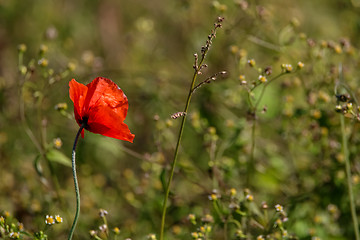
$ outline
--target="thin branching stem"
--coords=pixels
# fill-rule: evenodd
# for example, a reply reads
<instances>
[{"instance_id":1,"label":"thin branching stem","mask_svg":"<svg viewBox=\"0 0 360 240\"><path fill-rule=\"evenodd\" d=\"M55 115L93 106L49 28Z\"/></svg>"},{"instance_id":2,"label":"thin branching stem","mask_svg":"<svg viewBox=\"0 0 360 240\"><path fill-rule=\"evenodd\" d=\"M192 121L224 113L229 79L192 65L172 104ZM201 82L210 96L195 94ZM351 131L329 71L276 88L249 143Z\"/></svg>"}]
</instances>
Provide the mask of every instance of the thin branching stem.
<instances>
[{"instance_id":1,"label":"thin branching stem","mask_svg":"<svg viewBox=\"0 0 360 240\"><path fill-rule=\"evenodd\" d=\"M170 173L165 191L165 193L162 210L162 215L160 233L160 240L164 240L164 233L165 223L167 208L167 204L169 196L172 180L174 175L174 171L176 166L178 153L180 146L181 141L183 132L188 111L192 95L194 93L196 80L199 74L201 69L207 65L203 65L206 56L209 50L212 43L212 40L215 36L217 28L222 27L220 23L224 19L219 17L218 19L218 23L215 23L215 27L212 32L209 36L205 46L202 47L201 53L201 57L200 62L197 54L194 55L195 59L194 68L194 72L190 86L188 95L183 113L177 142L174 154L174 156L170 171Z\"/></svg>"},{"instance_id":2,"label":"thin branching stem","mask_svg":"<svg viewBox=\"0 0 360 240\"><path fill-rule=\"evenodd\" d=\"M251 145L250 156L249 160L247 164L247 174L246 183L248 187L250 183L250 176L253 174L254 170L254 163L255 143L256 122L256 115L258 107L263 97L264 97L265 91L268 85L288 72L282 72L274 77L265 84L261 90L260 94L256 102L254 104L251 99L251 94L254 89L261 85L257 85L252 88L248 93L248 100L250 105L251 111L252 116L253 114L253 124L251 130Z\"/></svg>"},{"instance_id":3,"label":"thin branching stem","mask_svg":"<svg viewBox=\"0 0 360 240\"><path fill-rule=\"evenodd\" d=\"M347 136L346 136L344 115L341 115L340 118L341 125L342 143L342 149L345 161L345 167L347 179L348 194L349 196L351 214L354 227L355 237L356 240L360 240L358 220L357 219L355 203L352 185L352 181L350 164L348 148L347 143Z\"/></svg>"},{"instance_id":4,"label":"thin branching stem","mask_svg":"<svg viewBox=\"0 0 360 240\"><path fill-rule=\"evenodd\" d=\"M164 234L165 221L167 208L167 203L169 195L170 190L170 186L173 178L175 168L177 160L178 152L180 145L184 127L187 114L184 114L182 118L182 122L181 123L177 142L174 154L174 158L172 164L169 177L167 186L166 187L165 195L163 203L162 216L161 225L160 236L160 240L163 240ZM186 102L185 108L183 112L187 113L190 103L193 92L193 90L197 77L198 73L197 69L196 69L193 76L188 96ZM200 60L200 65L203 63L205 56Z\"/></svg>"},{"instance_id":5,"label":"thin branching stem","mask_svg":"<svg viewBox=\"0 0 360 240\"><path fill-rule=\"evenodd\" d=\"M255 102L254 110L256 111L258 106L261 101L263 97L267 86L271 83L285 74L287 73L282 72L284 73L281 73L273 78L267 83L263 86L262 90L258 99L256 103Z\"/></svg>"},{"instance_id":6,"label":"thin branching stem","mask_svg":"<svg viewBox=\"0 0 360 240\"><path fill-rule=\"evenodd\" d=\"M85 124L82 124L75 138L75 140L73 145L72 154L72 168L74 184L75 188L76 200L76 210L74 219L68 238L68 240L71 240L79 217L80 211L80 195L77 177L76 170L76 164L75 160L76 148L79 137L85 126Z\"/></svg>"}]
</instances>

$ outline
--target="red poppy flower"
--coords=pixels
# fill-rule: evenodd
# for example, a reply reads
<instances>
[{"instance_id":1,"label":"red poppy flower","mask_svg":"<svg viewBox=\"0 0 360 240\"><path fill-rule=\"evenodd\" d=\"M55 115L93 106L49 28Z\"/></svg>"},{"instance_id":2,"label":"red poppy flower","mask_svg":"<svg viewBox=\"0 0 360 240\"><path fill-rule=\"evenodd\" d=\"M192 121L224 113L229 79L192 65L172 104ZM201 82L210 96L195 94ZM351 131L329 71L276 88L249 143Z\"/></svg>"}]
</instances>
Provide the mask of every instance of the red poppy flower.
<instances>
[{"instance_id":1,"label":"red poppy flower","mask_svg":"<svg viewBox=\"0 0 360 240\"><path fill-rule=\"evenodd\" d=\"M133 142L135 135L131 133L127 125L123 122L126 118L128 107L128 102L127 98L121 89L113 82L109 79L98 77L86 86L72 79L69 84L69 95L74 104L74 112L77 123L81 126L84 124L84 128L91 132L118 139ZM84 129L81 134L84 138Z\"/></svg>"}]
</instances>

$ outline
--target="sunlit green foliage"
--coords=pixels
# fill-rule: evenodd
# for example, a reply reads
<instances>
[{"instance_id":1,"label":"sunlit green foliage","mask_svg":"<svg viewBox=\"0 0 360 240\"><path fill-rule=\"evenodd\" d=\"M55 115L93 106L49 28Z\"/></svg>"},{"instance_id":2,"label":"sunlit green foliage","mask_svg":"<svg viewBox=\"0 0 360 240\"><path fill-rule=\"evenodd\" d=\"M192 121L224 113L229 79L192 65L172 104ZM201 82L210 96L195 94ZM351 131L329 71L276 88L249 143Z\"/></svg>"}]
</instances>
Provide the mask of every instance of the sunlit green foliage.
<instances>
[{"instance_id":1,"label":"sunlit green foliage","mask_svg":"<svg viewBox=\"0 0 360 240\"><path fill-rule=\"evenodd\" d=\"M183 110L194 70L194 54L201 56L201 49L219 16L224 17L222 28L218 29L196 83L201 84L194 92L188 113L169 199L164 239L355 239L345 164L350 159L352 191L355 197L355 207L359 210L359 114L358 105L360 66L359 56L360 18L357 0L281 1L207 0L99 1L39 1L7 0L0 3L0 239L66 239L72 222L75 205L70 158L73 141L78 128L73 116L73 107L68 95L68 83L73 78L85 84L98 76L110 78L122 88L129 100L129 110L126 122L136 136L133 144L86 132L84 139L80 139L77 151L78 175L82 199L81 215L74 239L156 239L159 234L164 191L176 143ZM51 219L56 222L61 215L62 224L47 224ZM343 135L348 143L348 158L344 148ZM341 117L345 125L341 129Z\"/></svg>"}]
</instances>

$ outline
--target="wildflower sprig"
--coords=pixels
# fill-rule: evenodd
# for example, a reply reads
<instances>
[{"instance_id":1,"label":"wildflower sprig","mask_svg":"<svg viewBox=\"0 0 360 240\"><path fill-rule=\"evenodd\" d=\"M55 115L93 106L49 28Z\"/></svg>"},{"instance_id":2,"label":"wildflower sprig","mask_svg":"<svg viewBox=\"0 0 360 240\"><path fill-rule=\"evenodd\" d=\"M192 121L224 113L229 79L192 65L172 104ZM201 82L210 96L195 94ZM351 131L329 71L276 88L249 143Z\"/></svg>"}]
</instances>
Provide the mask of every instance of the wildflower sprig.
<instances>
[{"instance_id":1,"label":"wildflower sprig","mask_svg":"<svg viewBox=\"0 0 360 240\"><path fill-rule=\"evenodd\" d=\"M191 238L195 240L205 239L209 239L209 236L212 231L214 222L214 220L212 216L208 214L201 218L200 221L197 222L195 216L196 215L190 214L188 216L188 220L196 227L195 230L190 233Z\"/></svg>"},{"instance_id":2,"label":"wildflower sprig","mask_svg":"<svg viewBox=\"0 0 360 240\"><path fill-rule=\"evenodd\" d=\"M66 166L70 166L70 159L66 157L63 153L58 150L57 146L48 141L47 137L47 126L48 118L44 115L44 111L51 95L53 88L61 80L66 76L65 72L71 73L67 67L58 71L50 67L51 59L46 56L50 50L48 46L44 44L40 44L36 56L26 56L27 48L25 44L18 45L18 66L19 74L18 78L19 98L19 114L22 127L37 151L37 155L34 159L33 165L42 183L50 188L53 187L52 191L55 191L58 202L63 205L62 199L60 197L60 185L57 176L54 172L54 162L62 164ZM64 106L60 111L64 113L67 111ZM38 123L30 126L31 122ZM32 97L27 100L27 95ZM36 84L32 81L36 78ZM26 57L30 57L27 62ZM71 70L75 70L75 65Z\"/></svg>"},{"instance_id":3,"label":"wildflower sprig","mask_svg":"<svg viewBox=\"0 0 360 240\"><path fill-rule=\"evenodd\" d=\"M272 71L272 67L266 67L264 70L260 69L260 74L257 79L250 84L243 80L241 82L241 86L245 87L247 91L247 97L249 108L249 116L253 121L252 129L251 133L252 137L251 148L249 158L247 162L247 178L246 182L249 184L251 175L254 171L254 161L255 141L255 137L256 121L257 113L259 110L259 106L265 94L266 89L271 83L280 78L286 74L294 73L298 70L301 70L304 66L303 62L298 62L296 70L294 70L291 64L283 64L279 67L281 67L281 72L277 75L270 78ZM259 94L256 98L254 92L259 86L263 86ZM252 59L252 61L249 61L249 65L254 68L255 64L255 60ZM267 108L266 106L262 108L262 113L266 112ZM245 76L240 78L245 79Z\"/></svg>"},{"instance_id":4,"label":"wildflower sprig","mask_svg":"<svg viewBox=\"0 0 360 240\"><path fill-rule=\"evenodd\" d=\"M343 113L340 117L341 130L342 140L342 153L344 157L346 177L347 189L348 187L349 202L352 219L354 230L356 240L360 240L359 224L357 219L355 199L353 191L352 182L352 176L351 172L349 152L348 145L348 138L345 129L345 120L344 118L345 114L349 112L355 115L358 120L359 113L355 114L353 112L352 104L349 99L355 99L354 101L357 103L355 98L349 96L353 96L352 92L351 92L349 87L343 82L342 75L342 71L340 71L340 76L339 74L340 80L336 84L334 90L338 102L346 102L346 109L342 109L342 113ZM346 92L350 92L350 94L347 93L343 94L339 94L341 86ZM340 69L341 70L341 66Z\"/></svg>"},{"instance_id":5,"label":"wildflower sprig","mask_svg":"<svg viewBox=\"0 0 360 240\"><path fill-rule=\"evenodd\" d=\"M210 34L209 34L207 39L205 45L201 47L201 57L199 58L198 54L194 54L194 62L193 69L194 67L194 72L190 86L189 91L184 110L181 115L182 115L182 121L180 127L178 138L174 154L174 156L170 171L170 173L165 190L165 194L163 203L162 214L159 239L162 240L164 239L165 219L166 219L167 205L168 198L169 196L171 183L174 175L175 165L176 167L178 153L186 120L187 114L191 100L192 95L194 92L196 80L198 75L202 74L201 70L208 66L204 62L206 56L212 44L213 39L216 37L216 33L217 29L221 28L224 18L218 17L216 22L214 23L214 27ZM205 82L203 83L209 83Z\"/></svg>"},{"instance_id":6,"label":"wildflower sprig","mask_svg":"<svg viewBox=\"0 0 360 240\"><path fill-rule=\"evenodd\" d=\"M11 215L8 211L4 211L0 216L0 239L23 239L44 240L48 240L48 238L44 231L38 231L33 233L25 229L24 224L18 221L18 220L11 216ZM55 215L55 217L46 214L44 223L45 223L48 228L51 225L62 223L62 219L59 215Z\"/></svg>"},{"instance_id":7,"label":"wildflower sprig","mask_svg":"<svg viewBox=\"0 0 360 240\"><path fill-rule=\"evenodd\" d=\"M216 73L213 75L207 78L194 87L192 91L194 92L195 91L199 88L204 84L208 84L212 82L213 81L217 80L218 76L220 76L224 77L226 75L226 71L222 71L217 73Z\"/></svg>"},{"instance_id":8,"label":"wildflower sprig","mask_svg":"<svg viewBox=\"0 0 360 240\"><path fill-rule=\"evenodd\" d=\"M110 228L109 223L108 225L107 217L105 217L109 214L107 210L103 209L99 209L98 216L102 221L102 223L101 224L97 226L97 228L90 230L89 233L90 237L93 239L99 240L114 239L114 240L118 239L121 233L121 230L117 227Z\"/></svg>"},{"instance_id":9,"label":"wildflower sprig","mask_svg":"<svg viewBox=\"0 0 360 240\"><path fill-rule=\"evenodd\" d=\"M293 73L294 73L298 70L301 70L304 66L303 62L298 62L297 66L298 67L294 70L291 64L282 64L281 66L282 72L275 76L269 79L265 76L270 75L272 71L271 68L268 67L264 69L264 75L259 75L258 79L259 80L254 82L253 86L248 89L248 101L252 110L254 114L256 110L264 95L266 89L268 85L281 77L286 74ZM255 102L254 103L252 99L253 97L253 92L259 85L264 85L261 91L259 96Z\"/></svg>"},{"instance_id":10,"label":"wildflower sprig","mask_svg":"<svg viewBox=\"0 0 360 240\"><path fill-rule=\"evenodd\" d=\"M339 82L336 86L335 88L335 92L336 102L335 111L339 113L342 113L345 117L354 119L355 120L360 121L360 107L357 101L349 87L344 84ZM344 93L338 93L338 89L340 85L347 91Z\"/></svg>"},{"instance_id":11,"label":"wildflower sprig","mask_svg":"<svg viewBox=\"0 0 360 240\"><path fill-rule=\"evenodd\" d=\"M262 202L259 207L256 203L256 199L249 189L244 189L241 194L237 194L237 190L235 188L231 188L222 195L221 195L218 190L213 191L208 195L208 199L212 202L212 213L206 215L200 219L193 214L189 214L187 218L191 225L196 227L195 231L192 230L191 235L192 239L208 239L211 235L211 230L213 227L221 225L223 233L222 239L242 239L252 235L254 231L264 237L258 239L282 239L290 236L286 228L286 223L288 220L287 214L283 206L277 203L273 208L269 208L267 202ZM230 233L235 233L233 237L230 237Z\"/></svg>"}]
</instances>

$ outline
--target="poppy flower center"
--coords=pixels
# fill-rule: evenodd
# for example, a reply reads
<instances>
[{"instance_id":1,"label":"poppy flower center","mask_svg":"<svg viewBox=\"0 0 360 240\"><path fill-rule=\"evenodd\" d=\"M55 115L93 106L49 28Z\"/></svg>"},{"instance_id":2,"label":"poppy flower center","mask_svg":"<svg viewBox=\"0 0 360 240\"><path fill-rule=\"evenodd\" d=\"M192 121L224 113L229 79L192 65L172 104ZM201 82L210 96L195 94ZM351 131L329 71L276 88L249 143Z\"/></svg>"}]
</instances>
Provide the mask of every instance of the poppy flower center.
<instances>
[{"instance_id":1,"label":"poppy flower center","mask_svg":"<svg viewBox=\"0 0 360 240\"><path fill-rule=\"evenodd\" d=\"M85 117L81 117L83 118L79 121L81 125L84 125L84 128L87 129L88 125L88 117L87 116L83 116Z\"/></svg>"}]
</instances>

